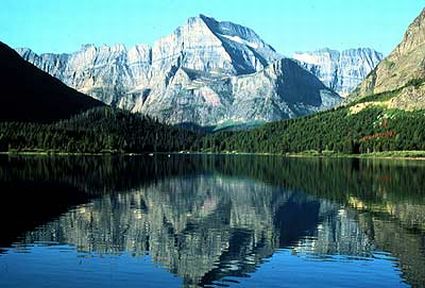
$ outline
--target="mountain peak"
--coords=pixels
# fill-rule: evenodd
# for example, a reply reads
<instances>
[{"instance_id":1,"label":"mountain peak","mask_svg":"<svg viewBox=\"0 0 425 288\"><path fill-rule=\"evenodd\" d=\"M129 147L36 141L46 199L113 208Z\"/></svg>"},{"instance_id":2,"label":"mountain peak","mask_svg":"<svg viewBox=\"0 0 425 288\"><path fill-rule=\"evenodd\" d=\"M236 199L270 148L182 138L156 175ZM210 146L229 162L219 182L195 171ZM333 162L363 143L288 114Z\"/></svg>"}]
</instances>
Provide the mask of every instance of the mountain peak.
<instances>
[{"instance_id":1,"label":"mountain peak","mask_svg":"<svg viewBox=\"0 0 425 288\"><path fill-rule=\"evenodd\" d=\"M185 24L190 26L193 25L199 24L202 25L206 25L210 30L210 26L216 26L219 21L218 21L214 18L206 15L204 14L199 14L199 15L191 17L188 18ZM178 30L180 28L179 26Z\"/></svg>"},{"instance_id":2,"label":"mountain peak","mask_svg":"<svg viewBox=\"0 0 425 288\"><path fill-rule=\"evenodd\" d=\"M91 43L85 43L87 44L82 44L80 49L83 50L88 50L94 48L96 48L95 44Z\"/></svg>"},{"instance_id":3,"label":"mountain peak","mask_svg":"<svg viewBox=\"0 0 425 288\"><path fill-rule=\"evenodd\" d=\"M410 109L425 108L425 85L423 84L425 80L425 8L421 12L408 27L401 42L397 46L374 70L357 88L355 92L349 97L353 100L374 94L383 93L393 91L391 100L386 101L389 108Z\"/></svg>"},{"instance_id":4,"label":"mountain peak","mask_svg":"<svg viewBox=\"0 0 425 288\"><path fill-rule=\"evenodd\" d=\"M420 46L425 44L425 7L422 11L409 26L407 30L404 35L402 42L398 45L393 53L399 56L403 54L406 54Z\"/></svg>"},{"instance_id":5,"label":"mountain peak","mask_svg":"<svg viewBox=\"0 0 425 288\"><path fill-rule=\"evenodd\" d=\"M304 67L319 78L327 87L332 89L342 96L346 96L353 91L356 86L369 74L382 59L384 55L369 48L360 48L348 49L341 51L335 50L328 48L324 48L311 52L298 52L293 55L293 58L301 62Z\"/></svg>"},{"instance_id":6,"label":"mountain peak","mask_svg":"<svg viewBox=\"0 0 425 288\"><path fill-rule=\"evenodd\" d=\"M99 46L94 45L96 44L89 43L87 44L82 44L80 49L81 51L96 50L102 50L121 51L126 51L126 49L127 49L125 45L121 43L116 43L112 45L103 44Z\"/></svg>"},{"instance_id":7,"label":"mountain peak","mask_svg":"<svg viewBox=\"0 0 425 288\"><path fill-rule=\"evenodd\" d=\"M86 45L79 51L65 57L32 57L23 54L25 59L44 69L65 83L108 104L136 112L140 112L170 123L195 123L201 125L214 125L228 121L249 121L253 120L270 121L307 114L332 107L340 101L340 97L322 85L314 76L292 62L278 60L282 58L271 46L266 43L250 28L230 22L222 22L201 14L190 18L173 32L155 42L153 46L137 46L124 51L122 46L116 45L111 47Z\"/></svg>"},{"instance_id":8,"label":"mountain peak","mask_svg":"<svg viewBox=\"0 0 425 288\"><path fill-rule=\"evenodd\" d=\"M322 53L331 53L329 54L335 53L339 53L339 51L337 50L331 49L327 47L323 47L325 48L318 49L313 52Z\"/></svg>"},{"instance_id":9,"label":"mountain peak","mask_svg":"<svg viewBox=\"0 0 425 288\"><path fill-rule=\"evenodd\" d=\"M198 14L198 15L187 18L186 23L190 24L191 23L200 22L198 21L202 21L207 17L202 14Z\"/></svg>"},{"instance_id":10,"label":"mountain peak","mask_svg":"<svg viewBox=\"0 0 425 288\"><path fill-rule=\"evenodd\" d=\"M229 22L221 22L211 17L200 14L201 15L189 18L183 25L179 27L171 34L155 42L153 49L153 63L159 63L158 68L165 69L165 66L169 66L170 61L174 63L174 66L201 71L223 73L230 75L248 74L257 72L281 57L271 46L267 44L251 29L240 25Z\"/></svg>"},{"instance_id":11,"label":"mountain peak","mask_svg":"<svg viewBox=\"0 0 425 288\"><path fill-rule=\"evenodd\" d=\"M212 21L218 22L216 21L218 20L214 20L216 19L210 16L208 16L204 14L199 14L198 17L203 20Z\"/></svg>"}]
</instances>

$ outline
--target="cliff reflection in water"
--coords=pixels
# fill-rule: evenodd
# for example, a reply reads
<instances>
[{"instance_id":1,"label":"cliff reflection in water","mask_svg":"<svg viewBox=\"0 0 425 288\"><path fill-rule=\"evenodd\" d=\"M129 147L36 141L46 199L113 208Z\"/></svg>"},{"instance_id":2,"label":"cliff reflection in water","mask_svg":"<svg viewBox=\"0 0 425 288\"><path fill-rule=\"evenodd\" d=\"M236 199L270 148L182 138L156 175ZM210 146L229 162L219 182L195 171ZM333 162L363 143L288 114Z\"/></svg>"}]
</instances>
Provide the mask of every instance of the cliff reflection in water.
<instances>
[{"instance_id":1,"label":"cliff reflection in water","mask_svg":"<svg viewBox=\"0 0 425 288\"><path fill-rule=\"evenodd\" d=\"M153 260L184 279L185 285L209 284L228 276L244 276L252 272L278 249L291 249L294 255L327 259L333 255L343 255L364 260L375 256L376 251L387 251L397 258L404 278L409 284L425 286L425 206L422 188L425 184L425 168L421 163L362 160L291 159L247 156L236 157L175 155L170 158L163 156L154 157L64 158L2 158L0 173L1 185L8 188L10 193L16 192L10 183L29 183L33 186L38 184L73 187L75 195L81 195L60 211L52 210L52 214L33 227L22 230L16 247L37 242L73 244L81 252L100 254L117 254L128 252L136 256L149 254ZM19 196L25 202L24 191ZM35 190L41 194L46 190Z\"/></svg>"}]
</instances>

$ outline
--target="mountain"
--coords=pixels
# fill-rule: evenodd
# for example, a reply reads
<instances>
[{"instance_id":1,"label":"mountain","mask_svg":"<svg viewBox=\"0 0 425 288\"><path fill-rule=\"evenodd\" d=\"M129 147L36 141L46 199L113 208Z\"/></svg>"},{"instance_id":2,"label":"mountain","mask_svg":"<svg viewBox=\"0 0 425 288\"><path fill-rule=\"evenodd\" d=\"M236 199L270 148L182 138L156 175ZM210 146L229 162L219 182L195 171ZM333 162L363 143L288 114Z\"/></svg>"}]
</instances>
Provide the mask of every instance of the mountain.
<instances>
[{"instance_id":1,"label":"mountain","mask_svg":"<svg viewBox=\"0 0 425 288\"><path fill-rule=\"evenodd\" d=\"M101 102L74 90L68 87L60 81L25 61L11 48L0 41L0 59L2 59L0 66L0 84L1 90L0 121L36 121L47 122L62 119L96 106L105 106Z\"/></svg>"},{"instance_id":2,"label":"mountain","mask_svg":"<svg viewBox=\"0 0 425 288\"><path fill-rule=\"evenodd\" d=\"M379 102L389 108L409 109L425 109L425 8L408 28L401 43L393 50L391 54L382 61L357 88L350 97L351 102L370 96L367 102ZM381 98L372 97L373 94L380 94Z\"/></svg>"},{"instance_id":3,"label":"mountain","mask_svg":"<svg viewBox=\"0 0 425 288\"><path fill-rule=\"evenodd\" d=\"M299 52L294 54L293 58L301 62L302 66L315 75L329 88L332 89L344 97L353 91L366 77L376 66L383 58L382 54L370 48L365 48L351 49L339 51L326 48L312 52Z\"/></svg>"},{"instance_id":4,"label":"mountain","mask_svg":"<svg viewBox=\"0 0 425 288\"><path fill-rule=\"evenodd\" d=\"M180 68L164 90L159 89L151 93L140 108L143 113L153 116L163 121L167 120L172 123L181 123L186 122L199 124L203 126L227 123L243 123L249 121L274 121L303 115L333 107L339 103L340 97L321 83L316 77L303 69L294 61L287 59L281 59L256 73L240 76L223 77L209 74L201 74L197 71Z\"/></svg>"},{"instance_id":5,"label":"mountain","mask_svg":"<svg viewBox=\"0 0 425 288\"><path fill-rule=\"evenodd\" d=\"M193 146L198 150L220 152L230 151L262 153L295 153L304 152L327 155L335 153L357 154L377 152L399 151L395 153L382 154L386 156L398 156L423 157L425 149L425 95L425 8L409 27L402 41L388 57L384 59L348 97L345 104L335 109L300 118L270 123L249 131L242 131L233 133L223 132L205 136Z\"/></svg>"},{"instance_id":6,"label":"mountain","mask_svg":"<svg viewBox=\"0 0 425 288\"><path fill-rule=\"evenodd\" d=\"M270 121L294 117L307 114L332 107L341 101L338 95L320 83L313 75L302 69L294 62L283 58L271 46L267 44L251 29L228 22L219 22L212 18L201 15L190 19L171 34L155 42L153 46L139 45L128 49L122 45L96 47L92 45L84 45L80 51L70 54L44 54L38 55L28 49L17 49L23 58L81 92L86 93L108 104L135 112L140 112L171 124L190 123L205 126L255 121ZM295 71L296 78L290 74Z\"/></svg>"}]
</instances>

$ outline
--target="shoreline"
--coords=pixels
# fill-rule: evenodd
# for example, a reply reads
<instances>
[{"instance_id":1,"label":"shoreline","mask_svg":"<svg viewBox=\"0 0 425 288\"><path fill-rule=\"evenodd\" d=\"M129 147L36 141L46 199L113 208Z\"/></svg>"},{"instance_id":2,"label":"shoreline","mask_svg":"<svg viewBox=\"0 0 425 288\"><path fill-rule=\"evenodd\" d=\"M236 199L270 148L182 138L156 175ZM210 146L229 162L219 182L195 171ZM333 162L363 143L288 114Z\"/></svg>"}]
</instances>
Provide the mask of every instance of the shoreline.
<instances>
[{"instance_id":1,"label":"shoreline","mask_svg":"<svg viewBox=\"0 0 425 288\"><path fill-rule=\"evenodd\" d=\"M188 151L180 152L154 152L132 153L123 152L117 153L85 153L57 152L35 151L14 151L10 152L0 152L0 155L11 156L62 156L66 157L71 156L98 156L102 157L107 156L125 156L129 157L136 156L150 156L152 157L156 155L211 155L234 156L269 156L289 158L346 158L369 159L403 160L411 160L424 161L425 156L425 151L398 151L378 152L378 154L373 153L365 154L320 154L298 153L274 154L276 153L259 153L237 152L192 152ZM421 156L410 156L416 152ZM403 157L403 153L409 154ZM395 155L385 155L393 153Z\"/></svg>"}]
</instances>

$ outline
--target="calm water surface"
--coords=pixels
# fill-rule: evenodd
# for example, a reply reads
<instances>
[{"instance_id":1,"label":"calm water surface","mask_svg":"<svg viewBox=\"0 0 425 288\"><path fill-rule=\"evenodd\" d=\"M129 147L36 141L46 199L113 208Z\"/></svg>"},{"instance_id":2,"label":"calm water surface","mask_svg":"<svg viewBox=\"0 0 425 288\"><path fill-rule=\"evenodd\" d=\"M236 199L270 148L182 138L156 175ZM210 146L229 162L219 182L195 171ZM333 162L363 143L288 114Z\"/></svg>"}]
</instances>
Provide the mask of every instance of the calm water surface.
<instances>
[{"instance_id":1,"label":"calm water surface","mask_svg":"<svg viewBox=\"0 0 425 288\"><path fill-rule=\"evenodd\" d=\"M0 157L1 228L0 241L0 287L300 287L425 287L425 162L346 159L287 159L279 157L235 156L158 155L153 157Z\"/></svg>"}]
</instances>

